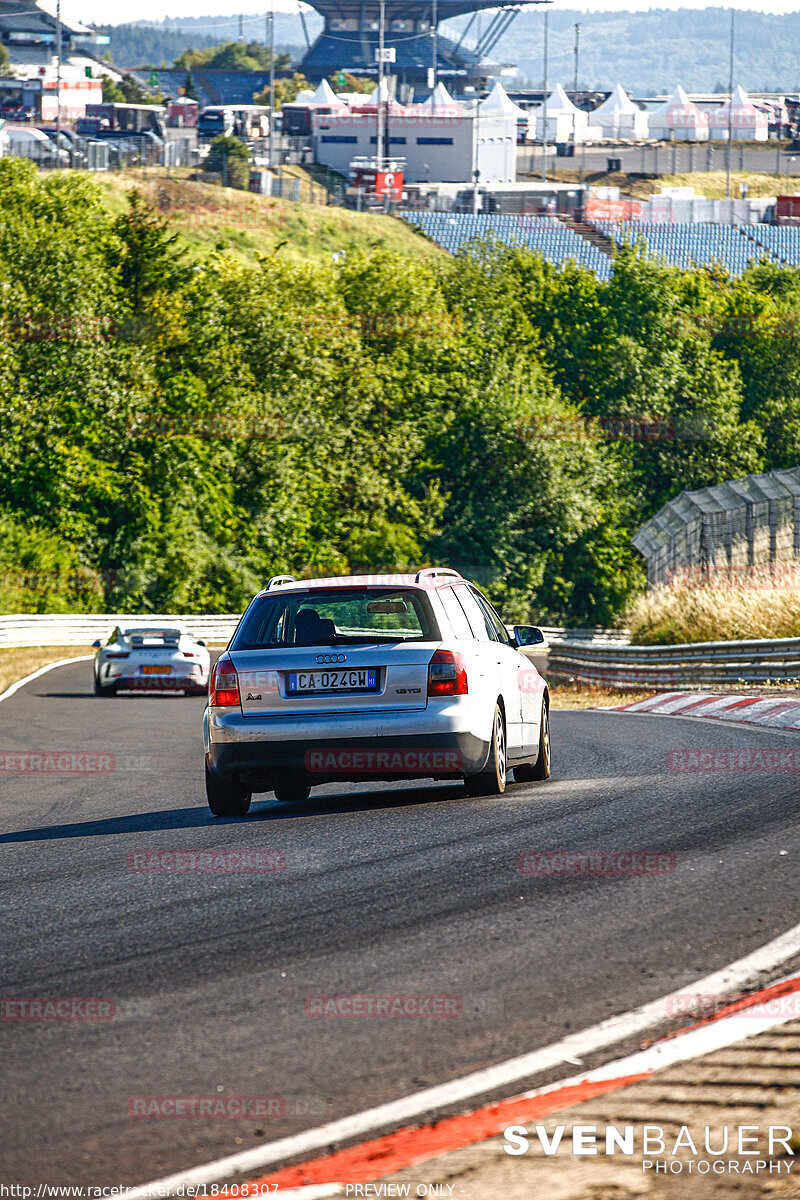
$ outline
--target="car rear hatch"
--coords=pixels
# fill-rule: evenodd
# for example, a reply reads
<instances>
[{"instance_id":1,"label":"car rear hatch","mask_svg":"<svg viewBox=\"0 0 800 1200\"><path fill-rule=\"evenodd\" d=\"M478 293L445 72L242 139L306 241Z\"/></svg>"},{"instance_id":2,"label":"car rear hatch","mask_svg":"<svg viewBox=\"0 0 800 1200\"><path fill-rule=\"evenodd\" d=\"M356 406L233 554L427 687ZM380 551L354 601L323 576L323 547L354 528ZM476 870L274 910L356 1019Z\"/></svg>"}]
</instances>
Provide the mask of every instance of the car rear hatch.
<instances>
[{"instance_id":1,"label":"car rear hatch","mask_svg":"<svg viewBox=\"0 0 800 1200\"><path fill-rule=\"evenodd\" d=\"M129 673L143 676L176 673L176 668L184 665L180 653L180 630L148 629L143 628L125 632L125 642L129 649ZM188 659L185 665L189 665Z\"/></svg>"},{"instance_id":2,"label":"car rear hatch","mask_svg":"<svg viewBox=\"0 0 800 1200\"><path fill-rule=\"evenodd\" d=\"M428 665L439 643L435 641L416 641L404 643L376 643L342 647L294 647L229 652L238 676L242 710L245 717L310 715L348 712L383 712L426 708L427 702Z\"/></svg>"}]
</instances>

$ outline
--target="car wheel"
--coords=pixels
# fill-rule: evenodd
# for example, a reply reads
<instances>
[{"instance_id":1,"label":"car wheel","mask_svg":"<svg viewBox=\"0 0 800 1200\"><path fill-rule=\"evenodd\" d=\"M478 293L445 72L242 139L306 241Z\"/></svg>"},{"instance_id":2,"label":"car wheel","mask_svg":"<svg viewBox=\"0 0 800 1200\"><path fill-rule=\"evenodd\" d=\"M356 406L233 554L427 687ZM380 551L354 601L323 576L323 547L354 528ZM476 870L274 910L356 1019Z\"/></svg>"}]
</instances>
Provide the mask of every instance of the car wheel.
<instances>
[{"instance_id":1,"label":"car wheel","mask_svg":"<svg viewBox=\"0 0 800 1200\"><path fill-rule=\"evenodd\" d=\"M209 808L216 817L226 817L245 816L249 810L251 802L251 793L247 792L243 785L219 779L212 774L206 763L205 772L206 793Z\"/></svg>"},{"instance_id":2,"label":"car wheel","mask_svg":"<svg viewBox=\"0 0 800 1200\"><path fill-rule=\"evenodd\" d=\"M516 782L524 782L549 779L551 772L551 755L549 725L549 713L547 705L543 700L539 739L539 753L535 765L527 764L514 768L514 774Z\"/></svg>"},{"instance_id":3,"label":"car wheel","mask_svg":"<svg viewBox=\"0 0 800 1200\"><path fill-rule=\"evenodd\" d=\"M469 796L501 795L505 792L507 780L507 760L505 726L500 706L496 705L495 710L491 746L487 763L482 772L465 778L465 785Z\"/></svg>"},{"instance_id":4,"label":"car wheel","mask_svg":"<svg viewBox=\"0 0 800 1200\"><path fill-rule=\"evenodd\" d=\"M301 803L307 800L310 794L310 786L303 783L302 780L293 780L289 779L277 783L274 788L274 795L279 802L288 803Z\"/></svg>"},{"instance_id":5,"label":"car wheel","mask_svg":"<svg viewBox=\"0 0 800 1200\"><path fill-rule=\"evenodd\" d=\"M103 685L100 682L96 674L94 677L94 695L102 697L112 697L117 695L117 684Z\"/></svg>"}]
</instances>

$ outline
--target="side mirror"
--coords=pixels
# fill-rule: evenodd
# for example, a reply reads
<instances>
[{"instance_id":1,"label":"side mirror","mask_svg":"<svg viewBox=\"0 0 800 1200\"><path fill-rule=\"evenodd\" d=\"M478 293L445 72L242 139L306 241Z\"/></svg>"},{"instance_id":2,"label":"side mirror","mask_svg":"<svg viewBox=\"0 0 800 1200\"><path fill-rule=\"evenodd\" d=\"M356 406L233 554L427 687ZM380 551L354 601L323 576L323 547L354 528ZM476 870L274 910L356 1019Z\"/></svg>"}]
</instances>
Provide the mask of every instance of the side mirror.
<instances>
[{"instance_id":1,"label":"side mirror","mask_svg":"<svg viewBox=\"0 0 800 1200\"><path fill-rule=\"evenodd\" d=\"M513 634L517 647L521 649L525 647L544 644L545 640L544 635L541 629L537 627L529 625L515 625L513 629Z\"/></svg>"},{"instance_id":2,"label":"side mirror","mask_svg":"<svg viewBox=\"0 0 800 1200\"><path fill-rule=\"evenodd\" d=\"M206 642L198 639L197 641L197 645L205 647L206 646Z\"/></svg>"},{"instance_id":3,"label":"side mirror","mask_svg":"<svg viewBox=\"0 0 800 1200\"><path fill-rule=\"evenodd\" d=\"M100 648L101 646L101 641L99 640L95 640L92 644L93 649L94 648Z\"/></svg>"}]
</instances>

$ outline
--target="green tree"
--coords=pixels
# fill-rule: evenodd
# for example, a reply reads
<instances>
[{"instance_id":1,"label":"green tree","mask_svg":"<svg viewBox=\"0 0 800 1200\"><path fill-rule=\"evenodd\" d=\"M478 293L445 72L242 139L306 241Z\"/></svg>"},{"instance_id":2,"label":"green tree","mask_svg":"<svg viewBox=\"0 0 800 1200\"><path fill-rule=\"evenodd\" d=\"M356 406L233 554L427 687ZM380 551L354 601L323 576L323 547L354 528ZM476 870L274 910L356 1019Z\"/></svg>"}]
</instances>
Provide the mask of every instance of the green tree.
<instances>
[{"instance_id":1,"label":"green tree","mask_svg":"<svg viewBox=\"0 0 800 1200\"><path fill-rule=\"evenodd\" d=\"M102 97L104 103L122 103L126 102L126 98L125 94L120 87L112 77L107 75L103 75L102 82Z\"/></svg>"},{"instance_id":2,"label":"green tree","mask_svg":"<svg viewBox=\"0 0 800 1200\"><path fill-rule=\"evenodd\" d=\"M223 185L241 189L247 188L250 169L250 155L246 146L238 138L221 134L212 140L204 165L204 170L210 173L221 175Z\"/></svg>"},{"instance_id":3,"label":"green tree","mask_svg":"<svg viewBox=\"0 0 800 1200\"><path fill-rule=\"evenodd\" d=\"M295 72L291 78L276 78L274 82L275 112L280 111L283 105L294 101L300 91L308 89L309 85L308 81L302 73ZM268 85L261 92L254 95L254 104L270 105L270 91Z\"/></svg>"},{"instance_id":4,"label":"green tree","mask_svg":"<svg viewBox=\"0 0 800 1200\"><path fill-rule=\"evenodd\" d=\"M114 222L114 231L118 238L121 252L115 264L119 273L119 280L126 300L134 314L140 312L144 301L156 293L172 291L188 278L188 269L183 263L186 253L177 234L169 231L168 224L156 210L146 204L138 191L132 190L128 195L128 210Z\"/></svg>"}]
</instances>

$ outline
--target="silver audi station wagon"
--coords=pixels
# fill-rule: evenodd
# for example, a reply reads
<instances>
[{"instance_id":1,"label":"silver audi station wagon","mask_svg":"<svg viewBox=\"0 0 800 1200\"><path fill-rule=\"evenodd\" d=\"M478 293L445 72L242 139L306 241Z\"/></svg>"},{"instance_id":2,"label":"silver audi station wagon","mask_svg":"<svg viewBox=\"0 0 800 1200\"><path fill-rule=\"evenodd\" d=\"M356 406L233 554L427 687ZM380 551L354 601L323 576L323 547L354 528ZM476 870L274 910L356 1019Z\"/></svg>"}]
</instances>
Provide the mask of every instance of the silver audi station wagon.
<instances>
[{"instance_id":1,"label":"silver audi station wagon","mask_svg":"<svg viewBox=\"0 0 800 1200\"><path fill-rule=\"evenodd\" d=\"M413 575L369 575L299 581L290 576L277 576L250 602L229 645L212 669L204 726L206 791L210 809L217 817L246 815L254 792L273 791L278 800L303 802L313 786L333 782L423 778L463 780L471 796L503 794L511 768L517 781L544 780L550 776L549 693L546 682L522 649L543 643L542 631L532 626L514 626L511 633L482 593L453 569L429 567Z\"/></svg>"}]
</instances>

